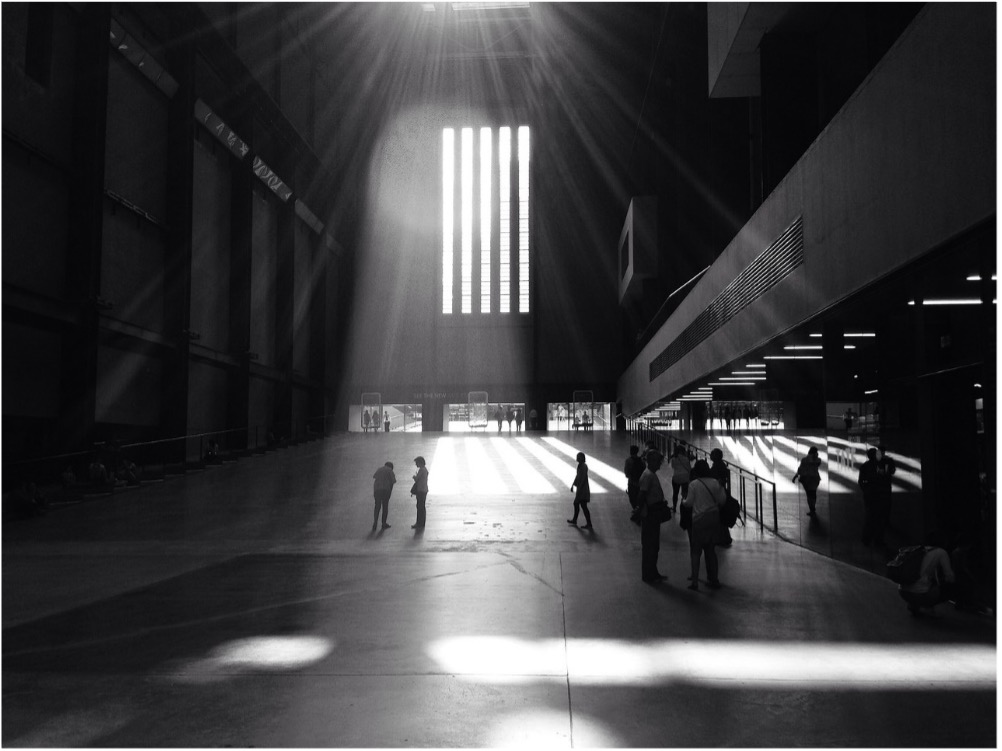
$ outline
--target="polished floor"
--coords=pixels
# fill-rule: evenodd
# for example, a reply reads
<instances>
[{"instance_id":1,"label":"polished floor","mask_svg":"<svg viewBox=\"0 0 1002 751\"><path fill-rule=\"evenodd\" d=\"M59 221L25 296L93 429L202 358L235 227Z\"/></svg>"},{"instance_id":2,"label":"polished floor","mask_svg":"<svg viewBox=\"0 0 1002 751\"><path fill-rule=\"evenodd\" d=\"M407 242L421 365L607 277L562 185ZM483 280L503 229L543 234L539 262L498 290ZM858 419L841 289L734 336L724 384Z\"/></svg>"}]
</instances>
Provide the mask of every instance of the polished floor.
<instances>
[{"instance_id":1,"label":"polished floor","mask_svg":"<svg viewBox=\"0 0 1002 751\"><path fill-rule=\"evenodd\" d=\"M722 589L686 590L689 560L685 534L673 521L663 526L660 567L669 580L659 587L641 583L639 529L630 522L620 474L629 439L621 433L444 436L443 434L343 434L66 508L3 528L3 746L204 747L720 747L996 747L996 620L941 606L932 617L911 618L888 579L780 539L754 525L735 529L735 544L720 552ZM569 526L575 459L578 450L586 452L593 482L592 531ZM399 480L390 503L389 529L372 532L372 472L389 459ZM408 494L417 454L426 457L431 472L427 528L413 531L414 503Z\"/></svg>"}]
</instances>

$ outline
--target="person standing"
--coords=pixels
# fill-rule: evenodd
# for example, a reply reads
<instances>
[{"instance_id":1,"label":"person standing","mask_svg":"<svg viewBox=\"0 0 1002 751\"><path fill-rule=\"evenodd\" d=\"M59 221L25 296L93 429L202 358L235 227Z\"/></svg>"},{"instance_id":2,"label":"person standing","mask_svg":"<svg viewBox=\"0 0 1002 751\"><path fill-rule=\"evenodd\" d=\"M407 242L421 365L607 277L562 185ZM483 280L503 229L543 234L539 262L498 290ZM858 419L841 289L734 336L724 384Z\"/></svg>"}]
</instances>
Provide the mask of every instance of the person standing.
<instances>
[{"instance_id":1,"label":"person standing","mask_svg":"<svg viewBox=\"0 0 1002 751\"><path fill-rule=\"evenodd\" d=\"M631 521L640 523L639 494L639 480L646 466L643 460L639 455L639 446L631 445L629 449L629 455L624 464L624 473L627 479L627 491L628 499L632 509Z\"/></svg>"},{"instance_id":2,"label":"person standing","mask_svg":"<svg viewBox=\"0 0 1002 751\"><path fill-rule=\"evenodd\" d=\"M718 575L718 563L714 547L720 536L721 529L720 510L726 500L726 494L718 481L710 476L710 469L705 460L698 460L693 467L689 491L682 502L684 507L690 508L692 516L690 531L690 550L691 572L689 589L695 591L699 590L698 581L701 555L705 555L707 572L710 588L715 589L720 587Z\"/></svg>"},{"instance_id":3,"label":"person standing","mask_svg":"<svg viewBox=\"0 0 1002 751\"><path fill-rule=\"evenodd\" d=\"M710 476L717 480L723 489L725 494L725 499L731 496L731 489L730 472L727 464L724 460L721 448L714 448L711 452L710 456L712 463L710 467ZM724 526L719 544L723 547L729 547L732 543L732 538L728 529Z\"/></svg>"},{"instance_id":4,"label":"person standing","mask_svg":"<svg viewBox=\"0 0 1002 751\"><path fill-rule=\"evenodd\" d=\"M383 416L384 424L384 432L390 432L390 427L391 423L390 418L388 411L384 411L384 418Z\"/></svg>"},{"instance_id":5,"label":"person standing","mask_svg":"<svg viewBox=\"0 0 1002 751\"><path fill-rule=\"evenodd\" d=\"M495 419L497 420L498 428L498 434L500 435L502 431L502 426L504 418L504 413L502 408L499 403L495 412Z\"/></svg>"},{"instance_id":6,"label":"person standing","mask_svg":"<svg viewBox=\"0 0 1002 751\"><path fill-rule=\"evenodd\" d=\"M413 460L418 469L413 476L413 486L410 493L416 497L416 523L412 525L412 529L422 529L425 527L426 515L426 500L428 492L428 476L429 472L426 466L426 460L420 455Z\"/></svg>"},{"instance_id":7,"label":"person standing","mask_svg":"<svg viewBox=\"0 0 1002 751\"><path fill-rule=\"evenodd\" d=\"M867 459L860 468L858 476L858 483L863 494L864 510L864 519L861 540L864 545L869 545L875 541L878 545L883 545L882 530L878 537L877 530L877 511L878 497L880 493L878 476L877 448L869 448L866 453Z\"/></svg>"},{"instance_id":8,"label":"person standing","mask_svg":"<svg viewBox=\"0 0 1002 751\"><path fill-rule=\"evenodd\" d=\"M368 432L371 420L371 418L368 408L363 413L362 418L363 432Z\"/></svg>"},{"instance_id":9,"label":"person standing","mask_svg":"<svg viewBox=\"0 0 1002 751\"><path fill-rule=\"evenodd\" d=\"M593 529L588 506L590 499L590 487L588 475L588 468L585 462L586 458L584 453L580 452L576 456L578 464L576 476L571 486L571 490L576 491L573 505L574 511L573 518L566 521L576 527L579 511L583 512L586 522L583 529Z\"/></svg>"},{"instance_id":10,"label":"person standing","mask_svg":"<svg viewBox=\"0 0 1002 751\"><path fill-rule=\"evenodd\" d=\"M792 480L795 484L800 477L800 482L804 488L809 508L807 515L812 517L816 515L817 490L820 484L820 469L821 461L818 455L818 448L813 446L808 451L807 455L802 460Z\"/></svg>"},{"instance_id":11,"label":"person standing","mask_svg":"<svg viewBox=\"0 0 1002 751\"><path fill-rule=\"evenodd\" d=\"M680 492L683 500L687 493L690 480L690 461L685 449L682 445L677 445L670 462L670 467L672 471L672 479L673 497L672 502L673 512L677 511Z\"/></svg>"},{"instance_id":12,"label":"person standing","mask_svg":"<svg viewBox=\"0 0 1002 751\"><path fill-rule=\"evenodd\" d=\"M376 530L378 518L381 510L382 516L382 529L387 529L391 526L387 523L389 499L396 480L393 470L392 462L387 461L384 465L376 470L373 476L374 480L373 491L375 504L372 530Z\"/></svg>"},{"instance_id":13,"label":"person standing","mask_svg":"<svg viewBox=\"0 0 1002 751\"><path fill-rule=\"evenodd\" d=\"M521 408L517 408L515 411L516 433L520 433L522 428L523 420L523 413Z\"/></svg>"},{"instance_id":14,"label":"person standing","mask_svg":"<svg viewBox=\"0 0 1002 751\"><path fill-rule=\"evenodd\" d=\"M649 450L646 456L646 467L639 481L639 500L641 511L642 578L645 583L656 583L668 579L657 568L660 545L660 523L654 520L648 512L649 507L665 500L664 492L657 474L663 463L663 457L658 450Z\"/></svg>"},{"instance_id":15,"label":"person standing","mask_svg":"<svg viewBox=\"0 0 1002 751\"><path fill-rule=\"evenodd\" d=\"M509 435L511 432L511 425L514 418L514 413L512 407L509 405L506 410L505 415L505 419L508 424L508 429Z\"/></svg>"}]
</instances>

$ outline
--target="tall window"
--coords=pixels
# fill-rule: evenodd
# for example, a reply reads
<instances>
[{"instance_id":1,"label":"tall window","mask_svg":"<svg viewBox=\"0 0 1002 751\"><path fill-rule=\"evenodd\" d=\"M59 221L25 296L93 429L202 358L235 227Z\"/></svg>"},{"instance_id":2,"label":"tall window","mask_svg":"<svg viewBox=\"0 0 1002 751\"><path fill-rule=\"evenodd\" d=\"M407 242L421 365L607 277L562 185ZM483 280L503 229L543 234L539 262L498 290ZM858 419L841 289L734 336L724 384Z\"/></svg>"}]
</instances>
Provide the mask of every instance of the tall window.
<instances>
[{"instance_id":1,"label":"tall window","mask_svg":"<svg viewBox=\"0 0 1002 751\"><path fill-rule=\"evenodd\" d=\"M482 128L480 132L480 202L481 216L480 220L481 240L481 312L490 312L491 306L491 256L492 180L492 132L490 128Z\"/></svg>"},{"instance_id":2,"label":"tall window","mask_svg":"<svg viewBox=\"0 0 1002 751\"><path fill-rule=\"evenodd\" d=\"M510 237L511 233L510 210L510 175L511 153L511 129L507 127L502 127L499 132L499 200L500 204L499 221L500 236L499 241L499 249L500 313L510 313L511 282L510 273Z\"/></svg>"},{"instance_id":3,"label":"tall window","mask_svg":"<svg viewBox=\"0 0 1002 751\"><path fill-rule=\"evenodd\" d=\"M453 286L453 229L454 215L453 211L454 203L454 131L446 128L443 132L443 262L442 266L443 280L443 314L451 314L453 310L452 290Z\"/></svg>"},{"instance_id":4,"label":"tall window","mask_svg":"<svg viewBox=\"0 0 1002 751\"><path fill-rule=\"evenodd\" d=\"M518 188L519 228L519 313L529 313L529 127L523 126L518 128Z\"/></svg>"},{"instance_id":5,"label":"tall window","mask_svg":"<svg viewBox=\"0 0 1002 751\"><path fill-rule=\"evenodd\" d=\"M528 313L530 308L529 157L530 151L529 128L522 125L513 131L512 127L488 128L460 128L457 155L456 128L443 129L443 213L442 313L451 316L457 305L461 314ZM474 238L479 235L480 263L474 263Z\"/></svg>"}]
</instances>

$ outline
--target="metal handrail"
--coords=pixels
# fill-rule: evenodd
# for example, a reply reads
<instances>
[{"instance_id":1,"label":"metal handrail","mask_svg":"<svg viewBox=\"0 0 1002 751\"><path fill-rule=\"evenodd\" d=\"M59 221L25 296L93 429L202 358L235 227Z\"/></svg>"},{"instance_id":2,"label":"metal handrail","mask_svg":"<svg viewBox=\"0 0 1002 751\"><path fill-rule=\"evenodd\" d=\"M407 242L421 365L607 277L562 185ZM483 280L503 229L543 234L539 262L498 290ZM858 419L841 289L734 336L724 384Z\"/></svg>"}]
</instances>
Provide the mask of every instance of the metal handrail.
<instances>
[{"instance_id":1,"label":"metal handrail","mask_svg":"<svg viewBox=\"0 0 1002 751\"><path fill-rule=\"evenodd\" d=\"M285 445L294 445L302 440L327 436L329 422L333 415L327 414L309 418L302 424L296 421L290 423L290 435L282 445L269 438L271 432L268 425L246 426L122 444L118 445L110 441L95 442L92 447L86 450L4 461L5 479L17 479L28 476L41 487L48 478L54 485L60 478L60 470L67 466L84 477L88 474L83 470L91 457L109 451L122 452L123 457L132 460L141 468L144 480L159 479L175 470L182 472L189 468L202 468L213 460L265 451ZM230 436L238 436L233 445L222 447L213 458L207 453L207 440L212 439L225 439ZM192 446L191 441L197 441L197 458ZM311 431L310 425L318 425L319 431ZM241 435L248 436L242 441L238 440ZM34 468L32 472L25 471Z\"/></svg>"},{"instance_id":2,"label":"metal handrail","mask_svg":"<svg viewBox=\"0 0 1002 751\"><path fill-rule=\"evenodd\" d=\"M760 529L764 527L764 484L772 486L773 532L778 534L778 517L777 484L773 481L763 477L728 460L725 465L738 471L739 499L746 522L748 513L746 498L745 477L753 479L754 509L753 517L759 521ZM629 424L629 432L636 437L638 441L653 441L655 445L664 456L669 457L673 454L677 446L682 446L691 457L705 458L708 462L710 452L669 433L664 432L640 422L630 419Z\"/></svg>"}]
</instances>

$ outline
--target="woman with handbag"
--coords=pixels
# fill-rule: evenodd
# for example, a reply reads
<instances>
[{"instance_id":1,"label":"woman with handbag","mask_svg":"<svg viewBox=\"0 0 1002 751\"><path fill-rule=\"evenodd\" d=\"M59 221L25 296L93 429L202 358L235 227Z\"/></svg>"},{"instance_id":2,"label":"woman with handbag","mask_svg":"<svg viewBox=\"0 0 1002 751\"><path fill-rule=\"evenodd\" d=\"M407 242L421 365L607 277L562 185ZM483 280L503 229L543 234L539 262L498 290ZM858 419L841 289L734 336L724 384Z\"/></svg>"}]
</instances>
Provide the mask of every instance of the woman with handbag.
<instances>
[{"instance_id":1,"label":"woman with handbag","mask_svg":"<svg viewBox=\"0 0 1002 751\"><path fill-rule=\"evenodd\" d=\"M720 509L726 501L727 496L720 483L710 476L710 469L705 460L698 460L692 468L688 495L682 500L683 506L691 508L692 516L690 531L690 548L691 572L689 589L697 592L701 555L705 554L708 579L710 588L715 589L720 587L718 576L718 562L714 547L721 535Z\"/></svg>"},{"instance_id":2,"label":"woman with handbag","mask_svg":"<svg viewBox=\"0 0 1002 751\"><path fill-rule=\"evenodd\" d=\"M660 544L660 524L670 518L671 510L665 499L665 495L659 479L656 473L662 465L664 457L658 450L648 450L646 457L646 468L640 478L638 496L641 520L642 568L642 580L646 583L655 584L668 578L659 572L657 566Z\"/></svg>"}]
</instances>

